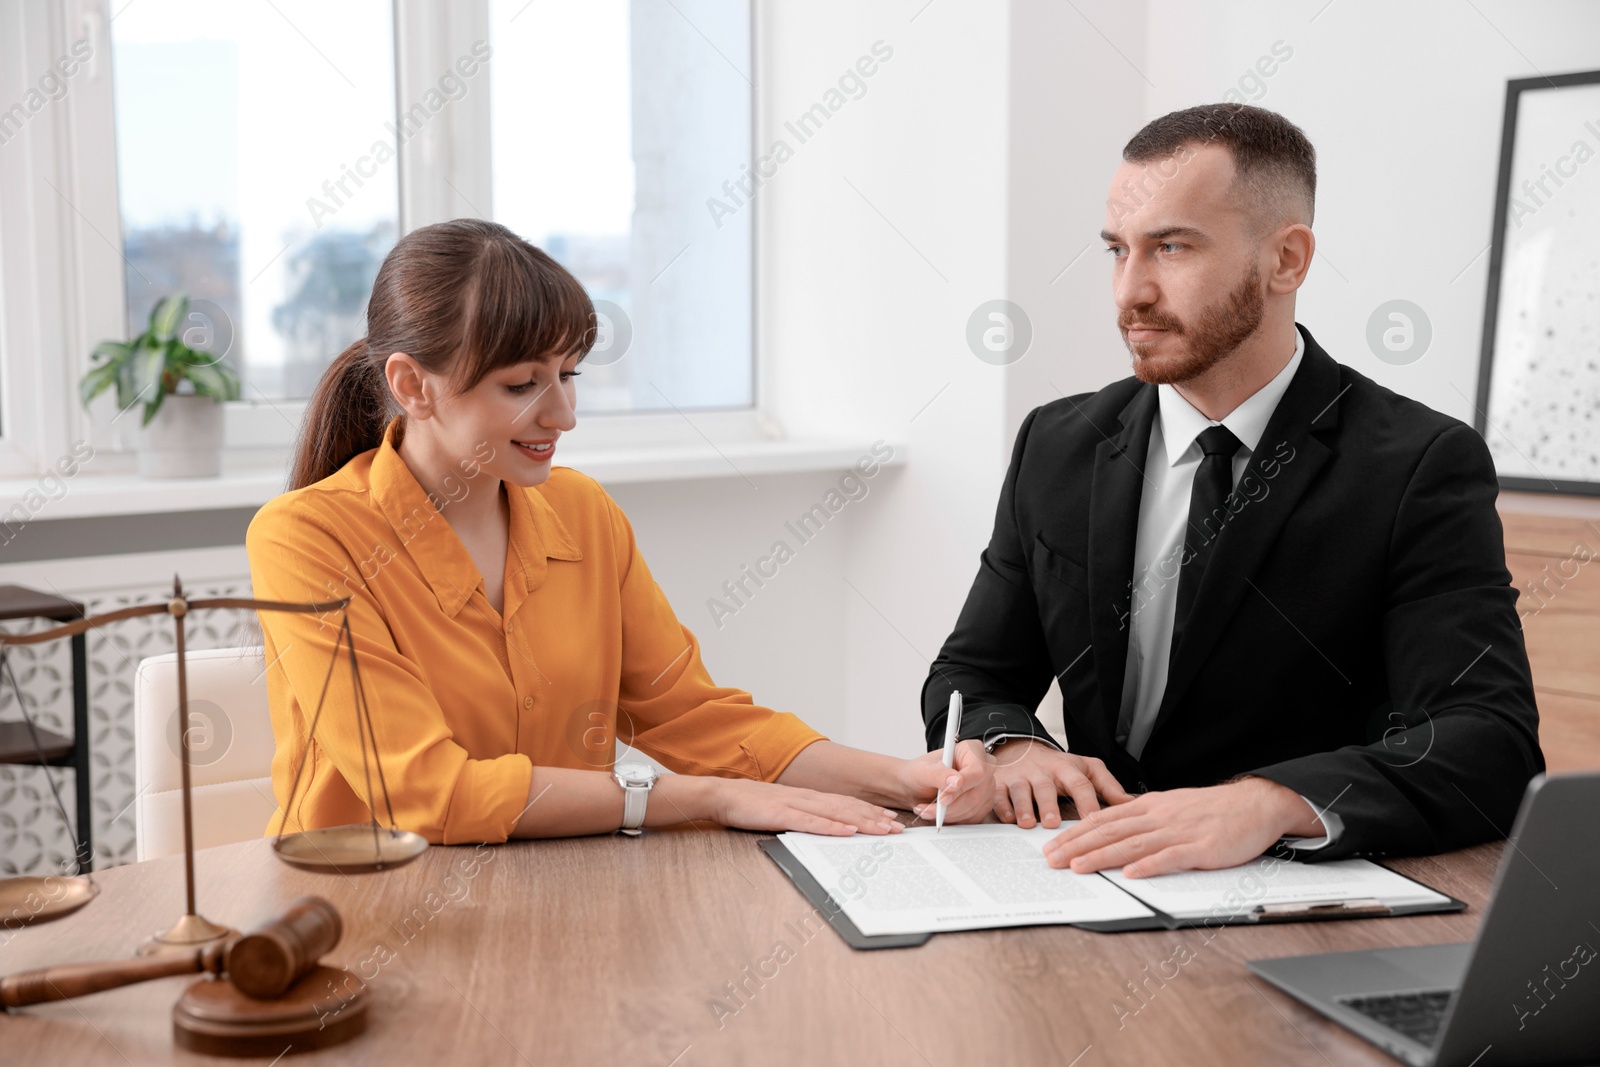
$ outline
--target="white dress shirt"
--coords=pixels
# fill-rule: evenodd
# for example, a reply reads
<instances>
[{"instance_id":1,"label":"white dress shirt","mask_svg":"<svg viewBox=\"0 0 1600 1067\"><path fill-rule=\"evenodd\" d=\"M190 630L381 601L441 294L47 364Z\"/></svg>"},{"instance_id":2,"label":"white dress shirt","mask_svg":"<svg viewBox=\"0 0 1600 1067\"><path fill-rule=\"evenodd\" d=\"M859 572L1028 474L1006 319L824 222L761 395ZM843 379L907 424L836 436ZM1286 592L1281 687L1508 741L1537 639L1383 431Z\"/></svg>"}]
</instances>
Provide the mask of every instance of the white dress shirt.
<instances>
[{"instance_id":1,"label":"white dress shirt","mask_svg":"<svg viewBox=\"0 0 1600 1067\"><path fill-rule=\"evenodd\" d=\"M1297 328L1295 355L1273 378L1218 422L1206 418L1170 384L1158 385L1159 418L1152 420L1138 521L1131 593L1131 628L1117 738L1136 759L1142 753L1163 698L1166 683L1185 530L1187 525L1193 483L1202 455L1197 436L1211 426L1224 425L1242 442L1232 461L1232 484L1237 484L1259 443L1271 416L1301 361L1304 345Z\"/></svg>"},{"instance_id":2,"label":"white dress shirt","mask_svg":"<svg viewBox=\"0 0 1600 1067\"><path fill-rule=\"evenodd\" d=\"M1159 418L1152 420L1136 539L1129 644L1116 739L1137 759L1151 733L1166 687L1181 559L1193 483L1202 455L1197 438L1203 430L1223 424L1243 443L1232 459L1232 482L1236 485L1258 447L1270 419L1302 360L1305 343L1297 327L1295 353L1278 374L1219 421L1209 420L1169 384L1158 385ZM1318 812L1329 835L1318 839L1288 839L1296 848L1315 849L1330 843L1342 828L1335 813Z\"/></svg>"}]
</instances>

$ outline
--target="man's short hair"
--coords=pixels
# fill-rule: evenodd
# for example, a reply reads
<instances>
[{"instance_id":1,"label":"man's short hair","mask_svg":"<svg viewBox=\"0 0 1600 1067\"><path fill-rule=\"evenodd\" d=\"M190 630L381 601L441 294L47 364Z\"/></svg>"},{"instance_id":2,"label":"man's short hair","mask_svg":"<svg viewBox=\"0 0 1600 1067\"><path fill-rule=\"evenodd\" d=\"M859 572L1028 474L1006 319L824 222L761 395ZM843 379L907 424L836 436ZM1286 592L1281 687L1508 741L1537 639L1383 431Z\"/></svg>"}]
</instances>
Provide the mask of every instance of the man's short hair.
<instances>
[{"instance_id":1,"label":"man's short hair","mask_svg":"<svg viewBox=\"0 0 1600 1067\"><path fill-rule=\"evenodd\" d=\"M1149 122L1126 144L1121 157L1129 163L1151 163L1171 157L1185 146L1225 145L1231 153L1235 167L1234 191L1244 196L1252 237L1259 237L1290 221L1312 224L1316 181L1315 150L1301 129L1277 113L1244 103L1215 103L1172 112Z\"/></svg>"}]
</instances>

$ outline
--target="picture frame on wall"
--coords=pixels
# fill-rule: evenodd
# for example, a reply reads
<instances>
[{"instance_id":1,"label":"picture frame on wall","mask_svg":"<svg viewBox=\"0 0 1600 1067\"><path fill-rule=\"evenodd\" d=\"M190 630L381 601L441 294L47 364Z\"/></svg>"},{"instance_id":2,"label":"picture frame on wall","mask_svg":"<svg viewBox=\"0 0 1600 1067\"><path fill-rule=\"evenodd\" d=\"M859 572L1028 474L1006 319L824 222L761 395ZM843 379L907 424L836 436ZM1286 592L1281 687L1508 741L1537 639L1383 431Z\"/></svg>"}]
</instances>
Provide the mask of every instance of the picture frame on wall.
<instances>
[{"instance_id":1,"label":"picture frame on wall","mask_svg":"<svg viewBox=\"0 0 1600 1067\"><path fill-rule=\"evenodd\" d=\"M1475 426L1488 442L1502 488L1540 492L1600 495L1600 70L1508 80L1490 256Z\"/></svg>"}]
</instances>

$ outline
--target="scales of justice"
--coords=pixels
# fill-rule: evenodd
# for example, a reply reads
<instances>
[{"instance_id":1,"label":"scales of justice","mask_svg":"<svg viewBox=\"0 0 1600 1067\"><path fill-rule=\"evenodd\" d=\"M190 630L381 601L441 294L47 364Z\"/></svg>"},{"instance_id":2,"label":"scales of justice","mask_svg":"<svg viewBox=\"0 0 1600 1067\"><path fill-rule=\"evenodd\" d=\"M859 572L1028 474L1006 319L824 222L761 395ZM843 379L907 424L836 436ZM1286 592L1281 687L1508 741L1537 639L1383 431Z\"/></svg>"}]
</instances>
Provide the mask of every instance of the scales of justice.
<instances>
[{"instance_id":1,"label":"scales of justice","mask_svg":"<svg viewBox=\"0 0 1600 1067\"><path fill-rule=\"evenodd\" d=\"M323 602L297 603L244 598L187 599L177 574L168 601L125 608L29 634L0 634L0 665L43 763L37 731L7 657L10 646L46 643L129 618L168 613L175 625L186 900L184 913L170 926L141 943L132 959L63 965L0 978L0 1008L8 1009L83 995L159 977L198 973L208 975L189 985L174 1008L174 1037L180 1046L215 1055L268 1056L337 1044L364 1032L371 991L356 974L318 962L342 936L342 920L332 904L319 896L300 897L282 916L247 935L200 915L196 905L190 771L191 722L187 696L185 618L191 610L239 608L304 613L340 612L340 629L279 826L271 847L282 862L309 872L347 874L382 871L407 864L428 849L425 837L396 827L348 617L349 597ZM366 823L283 833L342 649L347 653L370 820ZM0 926L12 928L66 918L91 902L100 892L86 857L79 857L81 874L74 876L25 876L0 879ZM72 827L55 782L46 771L59 815L71 838ZM374 768L389 825L380 826L372 779Z\"/></svg>"}]
</instances>

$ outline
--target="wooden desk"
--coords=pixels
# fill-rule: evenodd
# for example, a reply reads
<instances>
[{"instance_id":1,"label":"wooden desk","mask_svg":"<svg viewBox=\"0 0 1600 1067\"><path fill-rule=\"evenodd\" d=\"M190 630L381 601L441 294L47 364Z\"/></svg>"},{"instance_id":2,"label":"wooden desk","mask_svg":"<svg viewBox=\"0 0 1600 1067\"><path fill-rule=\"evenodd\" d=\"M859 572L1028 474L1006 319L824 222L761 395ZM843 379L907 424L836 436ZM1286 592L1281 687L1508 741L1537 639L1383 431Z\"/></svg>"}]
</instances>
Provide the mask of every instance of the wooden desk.
<instances>
[{"instance_id":1,"label":"wooden desk","mask_svg":"<svg viewBox=\"0 0 1600 1067\"><path fill-rule=\"evenodd\" d=\"M856 952L825 927L806 938L807 902L755 844L766 835L685 826L629 840L614 836L475 847L434 848L405 869L347 878L304 873L278 862L263 839L197 853L199 909L214 920L251 930L304 893L324 895L343 912L346 935L329 959L372 978L375 997L369 1032L346 1045L283 1063L641 1064L656 1067L749 1063L964 1065L1389 1064L1397 1062L1246 974L1242 961L1255 957L1470 939L1478 926L1500 844L1437 857L1394 861L1394 867L1470 904L1462 914L1109 936L1050 926L939 935L922 948ZM188 978L170 978L0 1017L0 1064L210 1063L171 1044L171 1008ZM104 871L100 898L72 918L14 933L0 948L0 972L125 954L182 911L181 856Z\"/></svg>"}]
</instances>

